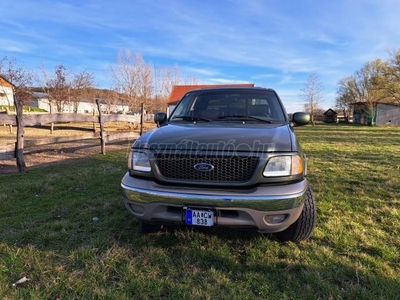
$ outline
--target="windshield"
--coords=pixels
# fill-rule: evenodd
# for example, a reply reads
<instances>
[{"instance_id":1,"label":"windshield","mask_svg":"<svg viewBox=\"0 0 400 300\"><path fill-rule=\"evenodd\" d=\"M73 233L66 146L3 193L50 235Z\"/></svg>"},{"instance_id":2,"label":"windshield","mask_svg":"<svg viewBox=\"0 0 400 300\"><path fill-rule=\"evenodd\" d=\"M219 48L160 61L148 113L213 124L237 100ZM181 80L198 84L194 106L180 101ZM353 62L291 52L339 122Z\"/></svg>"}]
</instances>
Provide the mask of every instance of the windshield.
<instances>
[{"instance_id":1,"label":"windshield","mask_svg":"<svg viewBox=\"0 0 400 300\"><path fill-rule=\"evenodd\" d=\"M170 121L238 121L242 121L265 122L269 123L274 122L286 122L285 112L275 92L271 90L235 90L228 89L224 90L200 91L189 92L179 103L170 117Z\"/></svg>"}]
</instances>

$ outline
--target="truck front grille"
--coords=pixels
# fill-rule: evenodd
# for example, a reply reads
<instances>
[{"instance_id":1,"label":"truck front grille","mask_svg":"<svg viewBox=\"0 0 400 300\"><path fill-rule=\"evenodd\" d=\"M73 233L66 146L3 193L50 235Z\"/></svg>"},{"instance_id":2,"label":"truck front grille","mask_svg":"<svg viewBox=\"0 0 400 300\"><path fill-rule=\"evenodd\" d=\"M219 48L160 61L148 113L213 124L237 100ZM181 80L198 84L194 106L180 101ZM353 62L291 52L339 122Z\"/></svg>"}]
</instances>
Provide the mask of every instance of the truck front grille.
<instances>
[{"instance_id":1,"label":"truck front grille","mask_svg":"<svg viewBox=\"0 0 400 300\"><path fill-rule=\"evenodd\" d=\"M257 167L259 160L259 158L255 156L247 156L243 157L237 156L210 156L184 155L158 154L156 157L156 163L160 173L164 178L174 180L194 181L217 182L246 182L251 179ZM210 171L200 171L195 169L195 164L203 164L211 164L214 168Z\"/></svg>"}]
</instances>

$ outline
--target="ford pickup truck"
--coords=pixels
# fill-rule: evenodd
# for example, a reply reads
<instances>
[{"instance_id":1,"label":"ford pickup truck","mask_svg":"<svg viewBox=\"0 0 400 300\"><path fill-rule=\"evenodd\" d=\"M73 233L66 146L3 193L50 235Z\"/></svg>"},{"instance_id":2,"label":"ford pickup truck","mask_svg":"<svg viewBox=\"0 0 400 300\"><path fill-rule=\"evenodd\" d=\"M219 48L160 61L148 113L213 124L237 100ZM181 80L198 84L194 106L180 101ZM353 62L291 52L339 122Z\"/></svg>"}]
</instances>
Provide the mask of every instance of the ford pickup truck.
<instances>
[{"instance_id":1,"label":"ford pickup truck","mask_svg":"<svg viewBox=\"0 0 400 300\"><path fill-rule=\"evenodd\" d=\"M214 226L239 229L254 230L264 233L274 233L279 240L297 242L308 239L314 230L316 219L316 205L313 192L306 178L307 168L307 159L296 137L294 127L309 124L310 115L302 112L294 113L290 121L278 94L272 89L250 87L252 88L219 88L194 90L187 93L176 106L169 117L164 113L157 113L154 118L158 127L147 132L134 142L128 160L128 169L121 183L124 204L130 213L138 219L140 232L144 233L157 231L164 225L172 224L187 226Z\"/></svg>"}]
</instances>

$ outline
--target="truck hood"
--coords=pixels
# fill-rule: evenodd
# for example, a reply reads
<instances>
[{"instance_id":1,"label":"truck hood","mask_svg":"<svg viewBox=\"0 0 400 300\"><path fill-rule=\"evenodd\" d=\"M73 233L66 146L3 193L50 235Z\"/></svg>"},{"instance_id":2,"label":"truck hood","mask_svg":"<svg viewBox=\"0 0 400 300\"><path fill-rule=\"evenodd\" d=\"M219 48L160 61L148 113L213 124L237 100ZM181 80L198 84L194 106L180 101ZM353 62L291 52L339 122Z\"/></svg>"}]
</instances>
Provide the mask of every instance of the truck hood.
<instances>
[{"instance_id":1,"label":"truck hood","mask_svg":"<svg viewBox=\"0 0 400 300\"><path fill-rule=\"evenodd\" d=\"M168 124L159 128L150 131L141 136L134 144L134 148L144 148L156 150L208 151L249 152L289 152L293 149L292 144L295 138L293 132L288 124L255 124L249 123L245 124L234 122L228 124L217 123L198 123Z\"/></svg>"}]
</instances>

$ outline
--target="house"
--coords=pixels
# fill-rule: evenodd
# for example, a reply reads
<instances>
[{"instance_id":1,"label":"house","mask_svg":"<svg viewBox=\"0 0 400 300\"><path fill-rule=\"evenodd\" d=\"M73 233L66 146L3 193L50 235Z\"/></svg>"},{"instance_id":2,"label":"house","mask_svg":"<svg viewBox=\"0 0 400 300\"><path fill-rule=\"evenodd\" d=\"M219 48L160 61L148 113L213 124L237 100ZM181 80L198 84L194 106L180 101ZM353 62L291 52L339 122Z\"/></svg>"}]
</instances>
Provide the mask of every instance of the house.
<instances>
[{"instance_id":1,"label":"house","mask_svg":"<svg viewBox=\"0 0 400 300\"><path fill-rule=\"evenodd\" d=\"M26 95L30 98L23 101L25 105L42 109L48 112L59 112L55 103L50 103L48 94L40 92L30 92ZM63 109L62 113L72 113L76 110L79 113L93 114L93 112L97 112L97 105L95 101L91 99L92 100L84 100L78 103L68 102L64 102L62 105ZM0 106L14 106L14 102L13 85L4 76L0 75ZM100 107L104 113L127 113L129 110L129 106L124 103L120 100L107 101L100 98ZM77 106L77 110L73 108Z\"/></svg>"},{"instance_id":2,"label":"house","mask_svg":"<svg viewBox=\"0 0 400 300\"><path fill-rule=\"evenodd\" d=\"M336 123L337 121L337 119L338 113L336 112L330 108L328 110L323 113L323 122L326 123Z\"/></svg>"},{"instance_id":3,"label":"house","mask_svg":"<svg viewBox=\"0 0 400 300\"><path fill-rule=\"evenodd\" d=\"M0 106L14 106L13 88L13 84L8 81L4 76L0 75Z\"/></svg>"},{"instance_id":4,"label":"house","mask_svg":"<svg viewBox=\"0 0 400 300\"><path fill-rule=\"evenodd\" d=\"M373 104L373 108L372 113L365 102L358 102L352 104L353 108L353 117L354 123L362 124L383 125L400 125L400 103L380 103L378 102Z\"/></svg>"},{"instance_id":5,"label":"house","mask_svg":"<svg viewBox=\"0 0 400 300\"><path fill-rule=\"evenodd\" d=\"M46 93L34 92L32 94L32 98L29 100L25 101L25 105L42 109L46 111L50 111L48 96Z\"/></svg>"},{"instance_id":6,"label":"house","mask_svg":"<svg viewBox=\"0 0 400 300\"><path fill-rule=\"evenodd\" d=\"M186 93L192 90L199 89L210 88L231 87L253 87L256 85L252 84L228 84L224 85L176 85L174 86L167 102L168 107L168 111L170 112L174 109L176 105L183 97Z\"/></svg>"},{"instance_id":7,"label":"house","mask_svg":"<svg viewBox=\"0 0 400 300\"><path fill-rule=\"evenodd\" d=\"M77 105L76 113L89 114L97 113L97 103L93 100L83 100L78 103L68 102L63 102L63 109L62 113L73 113L75 110L75 106ZM50 104L49 98L48 99L48 94L39 92L33 92L33 96L31 100L26 103L30 106L40 108L50 113L50 105L52 106L52 112L58 112L57 106L54 102ZM99 99L102 112L107 114L112 113L127 113L129 110L129 106L124 104L117 101L113 101L113 103L108 102L102 99Z\"/></svg>"}]
</instances>

